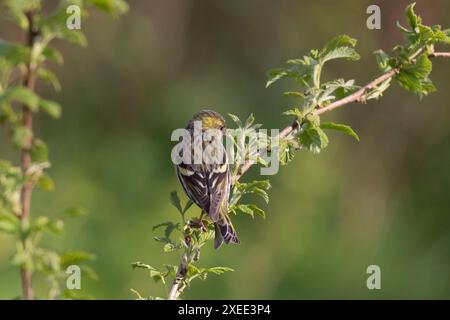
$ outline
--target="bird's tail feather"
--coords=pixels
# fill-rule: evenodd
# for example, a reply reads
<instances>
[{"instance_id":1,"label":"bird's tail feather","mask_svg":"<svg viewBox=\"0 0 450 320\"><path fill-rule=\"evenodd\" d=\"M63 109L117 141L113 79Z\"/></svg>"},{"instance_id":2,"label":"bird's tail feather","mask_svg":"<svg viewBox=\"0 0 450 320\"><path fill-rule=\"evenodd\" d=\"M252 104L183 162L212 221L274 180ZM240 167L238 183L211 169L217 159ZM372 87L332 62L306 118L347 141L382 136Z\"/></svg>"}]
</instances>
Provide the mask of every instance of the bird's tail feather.
<instances>
[{"instance_id":1,"label":"bird's tail feather","mask_svg":"<svg viewBox=\"0 0 450 320\"><path fill-rule=\"evenodd\" d=\"M221 246L224 241L227 244L231 243L235 244L239 244L240 242L234 229L234 228L230 222L224 221L223 220L215 223L214 222L215 229L215 233L214 248L217 249Z\"/></svg>"}]
</instances>

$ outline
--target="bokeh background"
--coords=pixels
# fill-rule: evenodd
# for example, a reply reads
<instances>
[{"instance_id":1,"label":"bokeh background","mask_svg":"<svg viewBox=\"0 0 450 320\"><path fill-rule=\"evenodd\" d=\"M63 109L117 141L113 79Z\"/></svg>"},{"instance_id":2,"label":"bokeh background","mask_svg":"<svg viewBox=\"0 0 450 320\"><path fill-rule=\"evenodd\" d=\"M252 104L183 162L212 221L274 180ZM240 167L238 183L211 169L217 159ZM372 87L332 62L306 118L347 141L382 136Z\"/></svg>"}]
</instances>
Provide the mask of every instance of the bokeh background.
<instances>
[{"instance_id":1,"label":"bokeh background","mask_svg":"<svg viewBox=\"0 0 450 320\"><path fill-rule=\"evenodd\" d=\"M54 93L47 87L39 87L41 94L62 103L64 111L62 119L55 122L42 115L37 122L37 131L50 145L56 189L52 194L36 191L33 196L32 214L56 215L68 207L81 206L89 209L90 215L68 222L64 238L49 237L44 241L47 246L60 250L81 249L96 253L97 259L91 264L99 274L99 281L82 281L83 292L100 299L134 299L128 288L135 288L144 294L164 296L166 289L149 278L146 272L131 269L131 263L138 260L160 268L165 263L178 263L177 253L165 254L153 239L152 225L179 217L168 201L170 190L180 190L170 159L172 129L184 126L194 112L208 106L223 114L234 113L244 118L251 112L268 128L281 128L290 120L280 114L293 102L280 94L292 85L287 82L265 89L266 71L323 44L333 36L344 33L359 39L358 49L362 61L330 63L325 74L329 78L355 78L361 85L379 73L372 52L380 47L387 50L404 39L395 26L396 19L405 22L403 11L409 1L327 1L252 0L238 1L213 0L209 1L180 0L158 1L130 1L129 13L116 21L96 12L81 26L89 40L88 48L60 45L65 57L64 67L54 67L63 85L62 93ZM197 282L186 291L186 298L287 299L312 298L450 298L450 89L450 62L435 59L432 78L439 91L421 100L394 84L381 101L371 101L364 105L349 105L326 115L324 119L351 124L362 138L360 143L338 133L330 133L331 144L320 156L301 151L293 162L271 178L273 187L266 220L240 215L233 219L242 242L241 246L226 246L215 252L210 244L203 250L200 266L224 265L234 268L235 272ZM7 261L14 251L14 239L0 235L0 298L8 299L20 294L19 274ZM450 28L450 2L446 0L420 1L416 7L427 24L439 23ZM370 291L366 288L366 267L372 264L380 265L382 273L382 289ZM366 9L369 4L379 4L382 10L382 30L368 30ZM5 20L1 10L0 37L21 42L20 32ZM17 152L9 147L7 132L0 132L0 158L18 160ZM44 280L36 279L38 296ZM257 177L258 171L254 169L247 178Z\"/></svg>"}]
</instances>

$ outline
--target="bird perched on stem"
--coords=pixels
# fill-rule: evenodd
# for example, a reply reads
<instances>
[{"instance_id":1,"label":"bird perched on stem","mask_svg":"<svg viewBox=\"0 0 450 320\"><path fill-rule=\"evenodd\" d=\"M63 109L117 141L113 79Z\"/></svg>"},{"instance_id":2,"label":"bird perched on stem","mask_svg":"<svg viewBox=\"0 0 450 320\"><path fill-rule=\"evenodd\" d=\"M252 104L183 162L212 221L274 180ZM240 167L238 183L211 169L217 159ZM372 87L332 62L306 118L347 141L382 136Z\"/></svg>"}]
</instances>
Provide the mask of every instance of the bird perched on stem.
<instances>
[{"instance_id":1,"label":"bird perched on stem","mask_svg":"<svg viewBox=\"0 0 450 320\"><path fill-rule=\"evenodd\" d=\"M213 222L215 229L215 233L214 248L219 248L223 242L236 244L240 243L230 219L228 215L228 201L230 193L231 180L230 169L226 152L223 143L223 138L226 133L226 126L224 118L218 113L210 110L202 110L193 116L186 127L190 136L190 150L191 154L188 158L195 161L187 161L183 160L180 164L176 165L176 172L179 180L186 194L190 200L202 209L202 216L205 212Z\"/></svg>"}]
</instances>

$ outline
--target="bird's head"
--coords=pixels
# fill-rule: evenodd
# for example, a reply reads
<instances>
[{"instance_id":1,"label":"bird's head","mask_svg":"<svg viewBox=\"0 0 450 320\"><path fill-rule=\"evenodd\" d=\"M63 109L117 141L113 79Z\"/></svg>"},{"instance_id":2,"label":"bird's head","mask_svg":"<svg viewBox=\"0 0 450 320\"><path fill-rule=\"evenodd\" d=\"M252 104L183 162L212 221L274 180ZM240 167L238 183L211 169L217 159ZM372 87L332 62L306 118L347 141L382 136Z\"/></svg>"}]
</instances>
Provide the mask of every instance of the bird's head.
<instances>
[{"instance_id":1,"label":"bird's head","mask_svg":"<svg viewBox=\"0 0 450 320\"><path fill-rule=\"evenodd\" d=\"M202 110L194 115L190 121L188 125L188 128L193 128L194 122L199 121L201 121L203 130L214 129L220 130L224 133L226 129L226 124L224 119L223 116L216 112L211 110Z\"/></svg>"}]
</instances>

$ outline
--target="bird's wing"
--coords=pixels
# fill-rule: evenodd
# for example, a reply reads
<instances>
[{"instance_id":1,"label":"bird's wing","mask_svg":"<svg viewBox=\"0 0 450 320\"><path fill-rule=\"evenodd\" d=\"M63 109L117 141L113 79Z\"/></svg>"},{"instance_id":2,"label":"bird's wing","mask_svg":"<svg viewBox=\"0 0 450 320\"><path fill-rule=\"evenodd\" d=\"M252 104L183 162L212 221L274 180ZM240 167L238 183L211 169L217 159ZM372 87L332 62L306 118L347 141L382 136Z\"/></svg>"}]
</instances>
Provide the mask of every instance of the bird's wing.
<instances>
[{"instance_id":1,"label":"bird's wing","mask_svg":"<svg viewBox=\"0 0 450 320\"><path fill-rule=\"evenodd\" d=\"M226 215L228 208L228 200L230 189L230 173L228 164L224 164L220 165L217 165L212 168L208 174L207 179L207 183L209 191L210 199L210 205L208 213L213 222L216 222L220 220L221 215Z\"/></svg>"},{"instance_id":2,"label":"bird's wing","mask_svg":"<svg viewBox=\"0 0 450 320\"><path fill-rule=\"evenodd\" d=\"M207 173L204 169L202 165L190 165L181 163L181 164L176 166L176 170L178 178L185 192L189 198L203 210L208 213L210 208L210 200L207 179Z\"/></svg>"}]
</instances>

